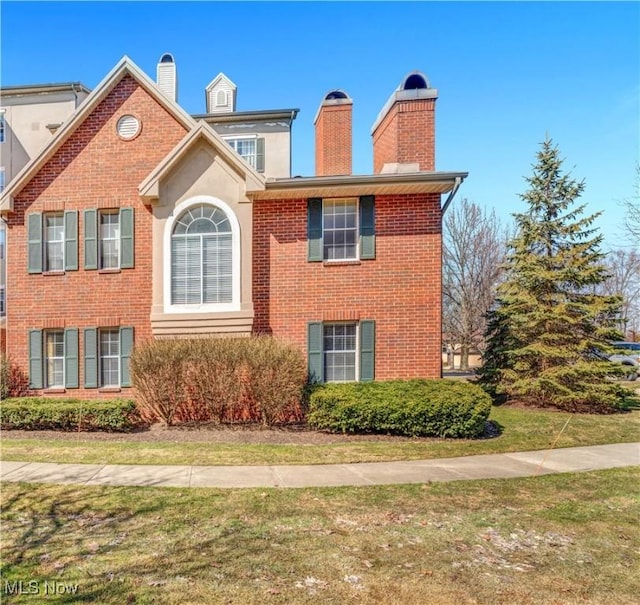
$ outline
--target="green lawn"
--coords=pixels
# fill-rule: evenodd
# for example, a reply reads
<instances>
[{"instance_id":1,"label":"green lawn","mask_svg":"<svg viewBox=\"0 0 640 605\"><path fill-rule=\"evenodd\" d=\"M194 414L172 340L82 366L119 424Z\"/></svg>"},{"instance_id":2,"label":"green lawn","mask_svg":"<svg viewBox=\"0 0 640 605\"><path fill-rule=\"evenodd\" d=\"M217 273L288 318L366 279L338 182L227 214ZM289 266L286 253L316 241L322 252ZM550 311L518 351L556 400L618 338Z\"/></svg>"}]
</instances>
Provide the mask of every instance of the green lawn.
<instances>
[{"instance_id":1,"label":"green lawn","mask_svg":"<svg viewBox=\"0 0 640 605\"><path fill-rule=\"evenodd\" d=\"M490 419L501 428L502 433L495 438L476 440L425 440L403 441L351 442L346 437L343 443L328 445L236 445L212 443L197 443L113 441L99 441L88 439L81 433L70 433L66 440L43 440L36 432L28 439L13 439L10 431L3 431L1 455L3 460L24 461L113 464L186 464L209 465L344 463L355 462L436 458L550 448L555 442L555 447L563 447L637 441L640 437L640 411L606 416L539 411L504 407L494 407ZM569 418L569 423L558 439L559 434Z\"/></svg>"},{"instance_id":2,"label":"green lawn","mask_svg":"<svg viewBox=\"0 0 640 605\"><path fill-rule=\"evenodd\" d=\"M200 605L205 604L325 604L534 605L617 605L637 603L640 502L638 496L640 472L637 468L521 479L356 488L238 490L86 487L15 484L2 485L2 603L67 603ZM38 595L15 595L19 581L40 591ZM53 586L66 591L65 595L42 595Z\"/></svg>"}]
</instances>

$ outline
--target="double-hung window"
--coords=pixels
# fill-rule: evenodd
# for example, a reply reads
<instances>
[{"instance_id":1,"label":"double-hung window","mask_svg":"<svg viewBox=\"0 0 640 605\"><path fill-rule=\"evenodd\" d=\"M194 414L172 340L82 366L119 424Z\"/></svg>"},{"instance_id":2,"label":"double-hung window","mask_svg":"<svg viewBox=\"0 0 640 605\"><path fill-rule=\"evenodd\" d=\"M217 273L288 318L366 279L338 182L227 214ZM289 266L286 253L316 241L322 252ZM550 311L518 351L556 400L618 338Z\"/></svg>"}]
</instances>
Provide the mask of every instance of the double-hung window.
<instances>
[{"instance_id":1,"label":"double-hung window","mask_svg":"<svg viewBox=\"0 0 640 605\"><path fill-rule=\"evenodd\" d=\"M0 143L4 143L5 141L5 119L4 110L0 110Z\"/></svg>"},{"instance_id":2,"label":"double-hung window","mask_svg":"<svg viewBox=\"0 0 640 605\"><path fill-rule=\"evenodd\" d=\"M45 331L45 356L46 379L45 386L48 388L64 388L65 382L65 374L64 370L65 362L64 330Z\"/></svg>"},{"instance_id":3,"label":"double-hung window","mask_svg":"<svg viewBox=\"0 0 640 605\"><path fill-rule=\"evenodd\" d=\"M116 387L120 386L120 333L119 329L99 329L99 357L100 379L100 386L105 387Z\"/></svg>"},{"instance_id":4,"label":"double-hung window","mask_svg":"<svg viewBox=\"0 0 640 605\"><path fill-rule=\"evenodd\" d=\"M328 261L339 260L349 260L358 258L358 232L357 199L345 199L343 200L326 200L323 205L323 259Z\"/></svg>"},{"instance_id":5,"label":"double-hung window","mask_svg":"<svg viewBox=\"0 0 640 605\"><path fill-rule=\"evenodd\" d=\"M245 137L229 138L225 139L230 146L252 167L259 172L264 172L264 137L246 136Z\"/></svg>"},{"instance_id":6,"label":"double-hung window","mask_svg":"<svg viewBox=\"0 0 640 605\"><path fill-rule=\"evenodd\" d=\"M29 383L31 389L54 389L75 388L79 387L78 376L78 328L61 328L59 329L41 330L35 329L29 331L28 345L29 351Z\"/></svg>"},{"instance_id":7,"label":"double-hung window","mask_svg":"<svg viewBox=\"0 0 640 605\"><path fill-rule=\"evenodd\" d=\"M27 220L28 242L28 272L32 273L72 271L78 269L78 238L77 211L65 211L63 212L33 213L28 215Z\"/></svg>"},{"instance_id":8,"label":"double-hung window","mask_svg":"<svg viewBox=\"0 0 640 605\"><path fill-rule=\"evenodd\" d=\"M44 272L57 272L64 271L64 216L61 212L54 214L46 214L44 217Z\"/></svg>"},{"instance_id":9,"label":"double-hung window","mask_svg":"<svg viewBox=\"0 0 640 605\"><path fill-rule=\"evenodd\" d=\"M324 374L326 382L336 382L355 381L357 376L356 354L357 350L357 324L353 323L337 323L323 325L324 353Z\"/></svg>"},{"instance_id":10,"label":"double-hung window","mask_svg":"<svg viewBox=\"0 0 640 605\"><path fill-rule=\"evenodd\" d=\"M95 327L83 329L84 367L84 388L97 388L114 389L131 386L131 380L129 370L129 361L134 342L134 327L111 327L99 328Z\"/></svg>"},{"instance_id":11,"label":"double-hung window","mask_svg":"<svg viewBox=\"0 0 640 605\"><path fill-rule=\"evenodd\" d=\"M99 247L100 265L100 269L118 269L120 265L120 236L119 211L105 211L99 213L100 229Z\"/></svg>"},{"instance_id":12,"label":"double-hung window","mask_svg":"<svg viewBox=\"0 0 640 605\"><path fill-rule=\"evenodd\" d=\"M308 327L308 359L309 379L313 382L329 382L370 381L374 379L375 369L375 323L372 319L350 322L309 322Z\"/></svg>"},{"instance_id":13,"label":"double-hung window","mask_svg":"<svg viewBox=\"0 0 640 605\"><path fill-rule=\"evenodd\" d=\"M84 211L84 270L91 270L97 269L105 271L134 268L134 208L124 207L119 209L88 209Z\"/></svg>"},{"instance_id":14,"label":"double-hung window","mask_svg":"<svg viewBox=\"0 0 640 605\"><path fill-rule=\"evenodd\" d=\"M0 193L4 190L5 186L5 169L4 167L0 167Z\"/></svg>"},{"instance_id":15,"label":"double-hung window","mask_svg":"<svg viewBox=\"0 0 640 605\"><path fill-rule=\"evenodd\" d=\"M362 196L358 198L334 198L330 199L312 198L308 200L308 261L336 262L355 261L375 258L375 227L374 196Z\"/></svg>"}]
</instances>

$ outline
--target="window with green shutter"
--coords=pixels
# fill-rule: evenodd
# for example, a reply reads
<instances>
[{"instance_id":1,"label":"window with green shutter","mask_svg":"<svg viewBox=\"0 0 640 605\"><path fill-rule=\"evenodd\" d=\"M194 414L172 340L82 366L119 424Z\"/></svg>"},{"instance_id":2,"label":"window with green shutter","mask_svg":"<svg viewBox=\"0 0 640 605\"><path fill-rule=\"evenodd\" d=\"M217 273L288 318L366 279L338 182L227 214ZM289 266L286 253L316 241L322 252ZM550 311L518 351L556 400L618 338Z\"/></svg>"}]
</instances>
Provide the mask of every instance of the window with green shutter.
<instances>
[{"instance_id":1,"label":"window with green shutter","mask_svg":"<svg viewBox=\"0 0 640 605\"><path fill-rule=\"evenodd\" d=\"M371 381L375 379L375 322L371 320L362 320L358 322L309 322L308 327L308 335L307 346L309 379L313 382L330 382Z\"/></svg>"},{"instance_id":2,"label":"window with green shutter","mask_svg":"<svg viewBox=\"0 0 640 605\"><path fill-rule=\"evenodd\" d=\"M32 389L42 389L44 385L43 370L43 330L29 330L28 340L29 350L29 387Z\"/></svg>"},{"instance_id":3,"label":"window with green shutter","mask_svg":"<svg viewBox=\"0 0 640 605\"><path fill-rule=\"evenodd\" d=\"M65 212L41 213L32 213L27 216L27 229L28 247L27 254L28 272L32 273L73 271L78 269L78 211L66 211Z\"/></svg>"},{"instance_id":4,"label":"window with green shutter","mask_svg":"<svg viewBox=\"0 0 640 605\"><path fill-rule=\"evenodd\" d=\"M324 359L323 336L323 326L322 322L310 322L308 325L308 368L309 382L314 383L324 383Z\"/></svg>"},{"instance_id":5,"label":"window with green shutter","mask_svg":"<svg viewBox=\"0 0 640 605\"><path fill-rule=\"evenodd\" d=\"M134 268L134 258L135 254L134 239L134 208L121 208L119 212L120 232L120 268Z\"/></svg>"},{"instance_id":6,"label":"window with green shutter","mask_svg":"<svg viewBox=\"0 0 640 605\"><path fill-rule=\"evenodd\" d=\"M78 270L78 211L64 211L64 267L65 271Z\"/></svg>"},{"instance_id":7,"label":"window with green shutter","mask_svg":"<svg viewBox=\"0 0 640 605\"><path fill-rule=\"evenodd\" d=\"M308 201L308 260L330 262L356 260L367 260L375 258L375 196L368 195L357 198L325 199L311 197Z\"/></svg>"},{"instance_id":8,"label":"window with green shutter","mask_svg":"<svg viewBox=\"0 0 640 605\"><path fill-rule=\"evenodd\" d=\"M42 213L30 213L27 218L28 242L28 273L41 273L43 266L42 228Z\"/></svg>"},{"instance_id":9,"label":"window with green shutter","mask_svg":"<svg viewBox=\"0 0 640 605\"><path fill-rule=\"evenodd\" d=\"M79 388L78 360L78 328L68 328L64 330L64 384L65 388Z\"/></svg>"}]
</instances>

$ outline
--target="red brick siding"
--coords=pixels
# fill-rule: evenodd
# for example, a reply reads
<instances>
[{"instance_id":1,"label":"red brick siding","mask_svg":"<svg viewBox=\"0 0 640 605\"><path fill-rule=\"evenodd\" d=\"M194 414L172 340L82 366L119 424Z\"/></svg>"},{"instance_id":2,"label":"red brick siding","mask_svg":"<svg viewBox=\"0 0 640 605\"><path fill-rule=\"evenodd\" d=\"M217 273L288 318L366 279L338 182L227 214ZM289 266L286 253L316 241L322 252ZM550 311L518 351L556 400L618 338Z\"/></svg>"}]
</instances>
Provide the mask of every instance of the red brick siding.
<instances>
[{"instance_id":1,"label":"red brick siding","mask_svg":"<svg viewBox=\"0 0 640 605\"><path fill-rule=\"evenodd\" d=\"M9 355L24 369L28 370L28 330L61 327L80 328L79 355L80 385L84 384L82 329L86 327L134 326L136 343L151 337L150 321L152 281L152 214L139 200L137 189L139 184L160 161L185 135L185 129L130 76L125 76L78 128L17 197L8 226L8 269L7 334ZM135 268L109 274L83 270L83 208L118 208L127 206L135 209ZM78 250L79 270L59 275L27 274L26 215L55 209L78 210ZM125 113L135 114L142 122L141 134L129 142L121 140L115 132L116 121ZM67 396L100 396L97 390L80 388L67 390ZM132 390L122 389L123 396ZM101 394L108 398L114 394Z\"/></svg>"},{"instance_id":2,"label":"red brick siding","mask_svg":"<svg viewBox=\"0 0 640 605\"><path fill-rule=\"evenodd\" d=\"M254 204L253 287L256 331L270 332L293 343L306 353L308 321L335 321L343 319L372 319L376 321L376 379L420 377L439 377L441 372L441 231L440 195L431 195L378 196L375 203L376 219L376 258L355 264L332 264L307 261L307 217L306 200L259 201Z\"/></svg>"},{"instance_id":3,"label":"red brick siding","mask_svg":"<svg viewBox=\"0 0 640 605\"><path fill-rule=\"evenodd\" d=\"M352 104L347 104L322 106L316 123L315 156L316 176L347 175L352 174Z\"/></svg>"},{"instance_id":4,"label":"red brick siding","mask_svg":"<svg viewBox=\"0 0 640 605\"><path fill-rule=\"evenodd\" d=\"M374 161L374 173L380 173L385 163L418 163L421 170L431 171L435 169L435 98L418 100L400 101L395 103L378 126L373 135Z\"/></svg>"}]
</instances>

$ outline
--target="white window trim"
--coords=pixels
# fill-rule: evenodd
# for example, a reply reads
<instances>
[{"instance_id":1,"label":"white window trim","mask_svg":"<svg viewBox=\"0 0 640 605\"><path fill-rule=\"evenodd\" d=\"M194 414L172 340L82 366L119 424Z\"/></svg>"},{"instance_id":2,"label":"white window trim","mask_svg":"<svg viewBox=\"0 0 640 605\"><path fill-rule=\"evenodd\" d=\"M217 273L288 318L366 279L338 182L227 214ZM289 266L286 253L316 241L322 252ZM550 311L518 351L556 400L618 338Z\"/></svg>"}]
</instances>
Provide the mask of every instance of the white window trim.
<instances>
[{"instance_id":1,"label":"white window trim","mask_svg":"<svg viewBox=\"0 0 640 605\"><path fill-rule=\"evenodd\" d=\"M100 210L97 215L98 245L98 266L100 270L111 271L115 271L121 269L121 224L119 211L115 210ZM118 215L118 238L107 238L111 241L117 241L118 255L117 266L106 268L103 265L103 258L102 258L104 238L102 236L101 225L102 216L106 214Z\"/></svg>"},{"instance_id":2,"label":"white window trim","mask_svg":"<svg viewBox=\"0 0 640 605\"><path fill-rule=\"evenodd\" d=\"M66 382L66 361L65 334L64 330L53 329L43 331L44 339L44 357L44 389L64 389ZM48 353L47 343L48 335L53 333L62 334L63 354L60 358L60 356L49 357L47 353ZM58 360L62 359L62 380L61 384L49 384L49 360Z\"/></svg>"},{"instance_id":3,"label":"white window trim","mask_svg":"<svg viewBox=\"0 0 640 605\"><path fill-rule=\"evenodd\" d=\"M240 287L241 283L240 234L240 225L235 213L228 204L215 197L202 195L191 198L177 205L167 220L165 226L164 236L163 271L163 301L164 313L168 314L191 313L207 313L237 311L241 309ZM232 235L232 301L228 303L209 303L197 305L179 305L171 303L171 238L176 220L189 208L201 204L216 206L225 213L230 223Z\"/></svg>"},{"instance_id":4,"label":"white window trim","mask_svg":"<svg viewBox=\"0 0 640 605\"><path fill-rule=\"evenodd\" d=\"M65 216L64 212L46 212L43 214L42 227L42 267L43 273L60 273L65 272L66 260L66 245ZM47 218L51 216L62 217L62 236L60 240L49 240L47 236ZM62 261L62 269L49 269L50 257L48 247L48 243L61 243L61 247L62 251L61 255Z\"/></svg>"},{"instance_id":5,"label":"white window trim","mask_svg":"<svg viewBox=\"0 0 640 605\"><path fill-rule=\"evenodd\" d=\"M360 205L359 198L355 197L345 197L343 198L328 198L322 200L322 255L324 263L345 263L359 261L360 259ZM324 211L326 203L342 202L344 201L354 201L356 206L355 219L356 217L355 231L356 233L355 256L353 257L338 259L328 259L324 258L325 215Z\"/></svg>"},{"instance_id":6,"label":"white window trim","mask_svg":"<svg viewBox=\"0 0 640 605\"><path fill-rule=\"evenodd\" d=\"M97 332L97 339L98 349L97 353L98 363L98 388L119 388L121 385L121 360L122 358L120 348L120 339L119 330L116 328L99 328ZM112 331L117 333L118 341L118 352L117 356L111 355L103 355L101 336L104 331ZM118 378L117 383L109 384L105 384L102 379L103 361L104 358L117 359L117 366L116 364Z\"/></svg>"},{"instance_id":7,"label":"white window trim","mask_svg":"<svg viewBox=\"0 0 640 605\"><path fill-rule=\"evenodd\" d=\"M326 384L340 384L358 382L360 381L360 321L327 321L323 323L323 349L322 347L323 359L322 361L324 366L325 380ZM355 325L356 330L355 357L355 380L335 381L326 381L326 355L327 351L324 347L324 327L331 325Z\"/></svg>"}]
</instances>

